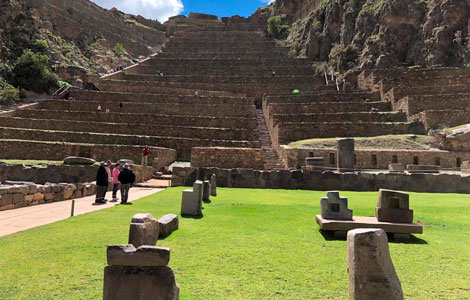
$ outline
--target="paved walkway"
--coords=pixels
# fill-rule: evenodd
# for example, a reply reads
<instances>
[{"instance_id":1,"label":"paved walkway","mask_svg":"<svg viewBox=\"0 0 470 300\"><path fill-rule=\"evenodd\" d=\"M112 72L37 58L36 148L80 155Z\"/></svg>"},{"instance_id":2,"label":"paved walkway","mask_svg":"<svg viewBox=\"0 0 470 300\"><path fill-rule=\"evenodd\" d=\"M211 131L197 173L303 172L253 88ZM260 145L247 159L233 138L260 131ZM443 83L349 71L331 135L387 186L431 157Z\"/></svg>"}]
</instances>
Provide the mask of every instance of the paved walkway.
<instances>
[{"instance_id":1,"label":"paved walkway","mask_svg":"<svg viewBox=\"0 0 470 300\"><path fill-rule=\"evenodd\" d=\"M52 223L69 218L71 215L71 208L72 200L52 203L28 207L0 212L0 237L40 226ZM95 200L95 196L83 197L75 200L75 215L79 215L111 207L118 203L109 203L102 205L92 205ZM144 188L134 187L129 194L129 201L133 201L161 191L164 189L150 188ZM108 192L107 196L111 196L111 192Z\"/></svg>"}]
</instances>

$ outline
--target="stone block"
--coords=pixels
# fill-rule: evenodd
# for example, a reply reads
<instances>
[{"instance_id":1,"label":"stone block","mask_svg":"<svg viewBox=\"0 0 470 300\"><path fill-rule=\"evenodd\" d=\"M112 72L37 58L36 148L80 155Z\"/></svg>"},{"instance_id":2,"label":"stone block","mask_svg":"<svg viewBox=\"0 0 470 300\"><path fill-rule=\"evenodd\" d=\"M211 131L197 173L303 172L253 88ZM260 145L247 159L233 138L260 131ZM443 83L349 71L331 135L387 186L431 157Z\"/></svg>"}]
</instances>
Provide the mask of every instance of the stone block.
<instances>
[{"instance_id":1,"label":"stone block","mask_svg":"<svg viewBox=\"0 0 470 300\"><path fill-rule=\"evenodd\" d=\"M53 201L55 202L64 201L64 197L63 192L59 192L55 194L54 193L54 197Z\"/></svg>"},{"instance_id":2,"label":"stone block","mask_svg":"<svg viewBox=\"0 0 470 300\"><path fill-rule=\"evenodd\" d=\"M381 299L398 300L404 299L402 288L391 259L388 244L388 239L384 230L380 229L356 229L348 232L347 238L348 248L349 291L351 300L377 300Z\"/></svg>"},{"instance_id":3,"label":"stone block","mask_svg":"<svg viewBox=\"0 0 470 300\"><path fill-rule=\"evenodd\" d=\"M354 159L355 147L355 143L354 139L350 138L345 138L347 139L339 139L337 142L337 167L339 171L349 171L354 170L354 165L355 157Z\"/></svg>"},{"instance_id":4,"label":"stone block","mask_svg":"<svg viewBox=\"0 0 470 300\"><path fill-rule=\"evenodd\" d=\"M203 184L203 201L206 202L210 202L210 190L211 188L210 181L205 180Z\"/></svg>"},{"instance_id":5,"label":"stone block","mask_svg":"<svg viewBox=\"0 0 470 300\"><path fill-rule=\"evenodd\" d=\"M379 222L409 223L413 223L413 210L409 210L409 195L405 193L398 192L389 190L381 189L379 192L378 201L376 211L376 217Z\"/></svg>"},{"instance_id":6,"label":"stone block","mask_svg":"<svg viewBox=\"0 0 470 300\"><path fill-rule=\"evenodd\" d=\"M66 200L71 198L73 194L73 189L69 187L68 187L62 192L63 194L63 198Z\"/></svg>"},{"instance_id":7,"label":"stone block","mask_svg":"<svg viewBox=\"0 0 470 300\"><path fill-rule=\"evenodd\" d=\"M90 158L78 157L68 157L64 159L64 165L93 165L96 161Z\"/></svg>"},{"instance_id":8,"label":"stone block","mask_svg":"<svg viewBox=\"0 0 470 300\"><path fill-rule=\"evenodd\" d=\"M202 208L203 186L203 181L196 181L193 186L193 190L184 190L183 192L181 210L181 215L197 216L202 214Z\"/></svg>"},{"instance_id":9,"label":"stone block","mask_svg":"<svg viewBox=\"0 0 470 300\"><path fill-rule=\"evenodd\" d=\"M24 201L28 203L33 201L34 197L34 195L30 194L26 195L24 195Z\"/></svg>"},{"instance_id":10,"label":"stone block","mask_svg":"<svg viewBox=\"0 0 470 300\"><path fill-rule=\"evenodd\" d=\"M144 245L153 246L156 244L159 236L159 224L157 220L150 214L137 214L133 216L130 226L129 237L129 244L133 245L137 248Z\"/></svg>"},{"instance_id":11,"label":"stone block","mask_svg":"<svg viewBox=\"0 0 470 300\"><path fill-rule=\"evenodd\" d=\"M51 184L51 192L56 193L60 193L62 190L61 186L57 184L53 184L52 186Z\"/></svg>"},{"instance_id":12,"label":"stone block","mask_svg":"<svg viewBox=\"0 0 470 300\"><path fill-rule=\"evenodd\" d=\"M161 238L165 237L169 235L174 231L178 230L179 226L179 220L177 215L173 214L169 214L164 216L158 220L159 226L159 237Z\"/></svg>"},{"instance_id":13,"label":"stone block","mask_svg":"<svg viewBox=\"0 0 470 300\"><path fill-rule=\"evenodd\" d=\"M29 189L28 193L31 194L35 194L37 191L37 187L34 183L33 185L29 185L28 187Z\"/></svg>"},{"instance_id":14,"label":"stone block","mask_svg":"<svg viewBox=\"0 0 470 300\"><path fill-rule=\"evenodd\" d=\"M9 193L9 187L7 186L0 186L0 195L6 194Z\"/></svg>"},{"instance_id":15,"label":"stone block","mask_svg":"<svg viewBox=\"0 0 470 300\"><path fill-rule=\"evenodd\" d=\"M0 211L3 211L13 209L15 208L15 205L14 204L10 204L8 205L4 205L0 206Z\"/></svg>"},{"instance_id":16,"label":"stone block","mask_svg":"<svg viewBox=\"0 0 470 300\"><path fill-rule=\"evenodd\" d=\"M45 193L44 196L44 200L53 200L55 198L55 194L53 193Z\"/></svg>"},{"instance_id":17,"label":"stone block","mask_svg":"<svg viewBox=\"0 0 470 300\"><path fill-rule=\"evenodd\" d=\"M11 194L4 194L3 196L2 194L2 199L1 201L2 205L9 205L13 204L13 195Z\"/></svg>"},{"instance_id":18,"label":"stone block","mask_svg":"<svg viewBox=\"0 0 470 300\"><path fill-rule=\"evenodd\" d=\"M327 193L327 197L321 198L321 214L322 218L326 219L341 220L352 220L353 215L353 211L348 208L348 199L344 197L340 197L339 191L331 191Z\"/></svg>"},{"instance_id":19,"label":"stone block","mask_svg":"<svg viewBox=\"0 0 470 300\"><path fill-rule=\"evenodd\" d=\"M407 167L403 164L397 163L395 164L389 164L388 171L389 169L389 172L397 173L401 173L405 172L406 168Z\"/></svg>"},{"instance_id":20,"label":"stone block","mask_svg":"<svg viewBox=\"0 0 470 300\"><path fill-rule=\"evenodd\" d=\"M82 190L79 190L75 191L73 198L81 198L82 196Z\"/></svg>"},{"instance_id":21,"label":"stone block","mask_svg":"<svg viewBox=\"0 0 470 300\"><path fill-rule=\"evenodd\" d=\"M37 192L41 193L45 193L45 187L40 185L37 185Z\"/></svg>"},{"instance_id":22,"label":"stone block","mask_svg":"<svg viewBox=\"0 0 470 300\"><path fill-rule=\"evenodd\" d=\"M415 165L409 164L411 165L407 165L407 171L410 173L440 173L440 166L428 165Z\"/></svg>"},{"instance_id":23,"label":"stone block","mask_svg":"<svg viewBox=\"0 0 470 300\"><path fill-rule=\"evenodd\" d=\"M11 194L17 193L21 193L21 191L20 186L16 185L12 186L9 186L8 189L8 193Z\"/></svg>"},{"instance_id":24,"label":"stone block","mask_svg":"<svg viewBox=\"0 0 470 300\"><path fill-rule=\"evenodd\" d=\"M212 174L210 180L210 187L211 185L210 195L216 197L217 195L217 176L214 174Z\"/></svg>"},{"instance_id":25,"label":"stone block","mask_svg":"<svg viewBox=\"0 0 470 300\"><path fill-rule=\"evenodd\" d=\"M25 201L24 200L24 195L20 193L14 193L16 194L12 194L12 203L15 204L17 203Z\"/></svg>"},{"instance_id":26,"label":"stone block","mask_svg":"<svg viewBox=\"0 0 470 300\"><path fill-rule=\"evenodd\" d=\"M177 284L173 270L167 266L155 267L141 267L119 266L106 266L104 273L104 280L103 299L106 300L158 300L175 300L179 299L179 288Z\"/></svg>"},{"instance_id":27,"label":"stone block","mask_svg":"<svg viewBox=\"0 0 470 300\"><path fill-rule=\"evenodd\" d=\"M169 262L170 258L170 249L152 246L142 246L136 249L133 245L129 244L127 245L122 245L108 246L107 251L107 259L108 265L115 266L167 266Z\"/></svg>"},{"instance_id":28,"label":"stone block","mask_svg":"<svg viewBox=\"0 0 470 300\"><path fill-rule=\"evenodd\" d=\"M33 197L33 201L40 201L44 199L44 194L40 192L38 192L34 194Z\"/></svg>"},{"instance_id":29,"label":"stone block","mask_svg":"<svg viewBox=\"0 0 470 300\"><path fill-rule=\"evenodd\" d=\"M52 191L52 186L50 185L44 185L44 192L47 193L51 193Z\"/></svg>"},{"instance_id":30,"label":"stone block","mask_svg":"<svg viewBox=\"0 0 470 300\"><path fill-rule=\"evenodd\" d=\"M30 191L29 186L25 185L20 185L22 186L19 186L20 193L24 195L27 195L29 192Z\"/></svg>"},{"instance_id":31,"label":"stone block","mask_svg":"<svg viewBox=\"0 0 470 300\"><path fill-rule=\"evenodd\" d=\"M27 207L28 205L27 203L23 201L24 202L21 202L15 203L15 208L20 208Z\"/></svg>"}]
</instances>

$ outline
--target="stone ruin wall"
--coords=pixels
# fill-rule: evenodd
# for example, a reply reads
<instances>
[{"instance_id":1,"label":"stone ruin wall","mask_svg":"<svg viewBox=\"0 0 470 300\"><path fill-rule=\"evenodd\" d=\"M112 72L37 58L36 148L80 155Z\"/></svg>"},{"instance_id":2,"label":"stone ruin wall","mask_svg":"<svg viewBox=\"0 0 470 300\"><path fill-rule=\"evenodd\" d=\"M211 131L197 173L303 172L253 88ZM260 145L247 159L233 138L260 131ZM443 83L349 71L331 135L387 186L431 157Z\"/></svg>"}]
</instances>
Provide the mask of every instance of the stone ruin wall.
<instances>
[{"instance_id":1,"label":"stone ruin wall","mask_svg":"<svg viewBox=\"0 0 470 300\"><path fill-rule=\"evenodd\" d=\"M465 176L446 174L409 174L367 173L361 172L341 173L329 171L290 170L270 171L258 171L251 169L190 168L175 167L173 171L172 186L192 186L196 180L207 178L211 174L215 174L217 178L217 187L267 189L292 189L329 191L333 190L352 191L377 191L381 189L398 190L425 193L461 193L466 194L470 193L470 176Z\"/></svg>"},{"instance_id":2,"label":"stone ruin wall","mask_svg":"<svg viewBox=\"0 0 470 300\"><path fill-rule=\"evenodd\" d=\"M55 160L60 161L69 156L76 156L93 158L98 161L109 160L116 161L122 159L130 159L137 163L141 162L141 147L131 146L91 145L80 145L64 143L40 143L36 143L32 148L29 142L16 141L12 140L8 141L0 141L0 151L3 159L16 159L20 158L24 159L45 160ZM152 153L149 159L149 163L158 169L167 166L176 160L176 151L172 149L151 147ZM41 133L37 131L32 132L37 135ZM119 157L114 154L119 152Z\"/></svg>"},{"instance_id":3,"label":"stone ruin wall","mask_svg":"<svg viewBox=\"0 0 470 300\"><path fill-rule=\"evenodd\" d=\"M32 8L32 13L36 27L50 30L53 33L66 39L79 40L85 37L105 37L112 48L118 42L122 44L126 50L135 56L142 55L146 56L152 53L152 49L147 46L156 47L163 45L165 39L165 35L162 31L155 29L159 27L159 22L149 21L145 24L150 25L148 22L154 22L154 28L148 28L141 26L126 24L121 17L118 17L115 12L104 10L88 0L25 0L25 3Z\"/></svg>"},{"instance_id":4,"label":"stone ruin wall","mask_svg":"<svg viewBox=\"0 0 470 300\"><path fill-rule=\"evenodd\" d=\"M265 155L264 150L255 148L232 148L210 147L193 147L191 153L191 167L209 167L216 166L222 168L244 168L265 169Z\"/></svg>"},{"instance_id":5,"label":"stone ruin wall","mask_svg":"<svg viewBox=\"0 0 470 300\"><path fill-rule=\"evenodd\" d=\"M395 163L425 165L439 165L444 169L452 169L459 170L463 161L470 160L470 152L430 150L355 150L356 160L355 169L378 169L387 170L390 163ZM279 151L281 160L289 168L299 168L306 165L305 160L308 157L324 157L327 168L336 168L337 154L336 149L313 148L295 149L288 146L281 146Z\"/></svg>"}]
</instances>

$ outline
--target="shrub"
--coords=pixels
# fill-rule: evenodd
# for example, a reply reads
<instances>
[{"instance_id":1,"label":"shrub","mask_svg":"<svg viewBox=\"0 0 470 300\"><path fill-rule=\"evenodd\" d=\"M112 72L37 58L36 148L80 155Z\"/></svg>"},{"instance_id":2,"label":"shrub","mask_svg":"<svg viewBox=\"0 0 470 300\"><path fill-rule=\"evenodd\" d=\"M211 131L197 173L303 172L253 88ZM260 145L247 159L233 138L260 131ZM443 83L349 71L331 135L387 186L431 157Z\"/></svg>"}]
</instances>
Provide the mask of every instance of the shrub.
<instances>
[{"instance_id":1,"label":"shrub","mask_svg":"<svg viewBox=\"0 0 470 300\"><path fill-rule=\"evenodd\" d=\"M331 51L329 55L329 60L330 64L336 66L337 70L342 71L350 69L357 65L360 52L359 48L354 45L349 45L343 49L339 44L335 44Z\"/></svg>"},{"instance_id":2,"label":"shrub","mask_svg":"<svg viewBox=\"0 0 470 300\"><path fill-rule=\"evenodd\" d=\"M11 85L7 84L1 84L0 87L0 105L10 105L20 101L20 97L18 89L17 89Z\"/></svg>"},{"instance_id":3,"label":"shrub","mask_svg":"<svg viewBox=\"0 0 470 300\"><path fill-rule=\"evenodd\" d=\"M271 38L279 39L283 39L287 38L287 35L289 27L285 25L282 25L282 21L281 17L277 16L273 16L268 19L268 24L267 28L268 34Z\"/></svg>"},{"instance_id":4,"label":"shrub","mask_svg":"<svg viewBox=\"0 0 470 300\"><path fill-rule=\"evenodd\" d=\"M67 82L63 81L62 81L58 81L59 88L60 87L69 87L72 85Z\"/></svg>"},{"instance_id":5,"label":"shrub","mask_svg":"<svg viewBox=\"0 0 470 300\"><path fill-rule=\"evenodd\" d=\"M116 44L113 49L114 53L119 56L123 56L125 54L126 50L121 43L116 43Z\"/></svg>"},{"instance_id":6,"label":"shrub","mask_svg":"<svg viewBox=\"0 0 470 300\"><path fill-rule=\"evenodd\" d=\"M32 45L32 48L35 52L42 53L48 49L48 45L46 41L38 39L39 40L35 40Z\"/></svg>"},{"instance_id":7,"label":"shrub","mask_svg":"<svg viewBox=\"0 0 470 300\"><path fill-rule=\"evenodd\" d=\"M49 61L49 57L32 51L28 49L23 52L23 53L16 61L13 68L11 76L14 84L16 86L39 93L48 92L50 88L57 87L58 85L58 80L56 75L52 73L48 65Z\"/></svg>"}]
</instances>

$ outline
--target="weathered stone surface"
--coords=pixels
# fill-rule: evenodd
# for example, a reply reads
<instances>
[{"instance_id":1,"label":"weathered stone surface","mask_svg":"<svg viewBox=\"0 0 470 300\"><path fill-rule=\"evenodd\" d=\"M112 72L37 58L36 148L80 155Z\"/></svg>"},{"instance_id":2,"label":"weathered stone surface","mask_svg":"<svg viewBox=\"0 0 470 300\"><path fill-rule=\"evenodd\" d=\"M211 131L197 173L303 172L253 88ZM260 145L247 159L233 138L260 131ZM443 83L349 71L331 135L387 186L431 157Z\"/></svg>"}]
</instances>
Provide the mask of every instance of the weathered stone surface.
<instances>
[{"instance_id":1,"label":"weathered stone surface","mask_svg":"<svg viewBox=\"0 0 470 300\"><path fill-rule=\"evenodd\" d=\"M21 202L25 201L24 200L24 195L19 193L14 193L16 194L12 194L12 203L15 204Z\"/></svg>"},{"instance_id":2,"label":"weathered stone surface","mask_svg":"<svg viewBox=\"0 0 470 300\"><path fill-rule=\"evenodd\" d=\"M3 205L9 205L13 204L13 195L11 194L5 194L3 195L2 196L2 200L1 200Z\"/></svg>"},{"instance_id":3,"label":"weathered stone surface","mask_svg":"<svg viewBox=\"0 0 470 300\"><path fill-rule=\"evenodd\" d=\"M202 214L202 208L203 186L203 181L196 181L193 186L193 190L184 190L183 192L181 210L181 215L197 216Z\"/></svg>"},{"instance_id":4,"label":"weathered stone surface","mask_svg":"<svg viewBox=\"0 0 470 300\"><path fill-rule=\"evenodd\" d=\"M390 190L381 189L379 192L377 208L376 209L376 217L379 222L413 223L413 210L409 210L409 195L405 193L398 192Z\"/></svg>"},{"instance_id":5,"label":"weathered stone surface","mask_svg":"<svg viewBox=\"0 0 470 300\"><path fill-rule=\"evenodd\" d=\"M130 244L126 245L122 245L108 246L107 251L107 259L108 265L115 266L164 266L168 265L170 258L170 249L152 246L141 246L137 248Z\"/></svg>"},{"instance_id":6,"label":"weathered stone surface","mask_svg":"<svg viewBox=\"0 0 470 300\"><path fill-rule=\"evenodd\" d=\"M410 173L439 173L441 168L439 167L441 166L425 165L415 165L409 164L411 165L407 165L407 171Z\"/></svg>"},{"instance_id":7,"label":"weathered stone surface","mask_svg":"<svg viewBox=\"0 0 470 300\"><path fill-rule=\"evenodd\" d=\"M217 195L217 176L214 174L212 174L210 178L210 187L211 185L210 195L216 197Z\"/></svg>"},{"instance_id":8,"label":"weathered stone surface","mask_svg":"<svg viewBox=\"0 0 470 300\"><path fill-rule=\"evenodd\" d=\"M168 300L177 300L179 297L179 288L177 284L173 270L167 266L157 267L140 267L118 266L105 266L103 299L106 300Z\"/></svg>"},{"instance_id":9,"label":"weathered stone surface","mask_svg":"<svg viewBox=\"0 0 470 300\"><path fill-rule=\"evenodd\" d=\"M206 202L210 202L210 192L211 188L210 181L204 181L203 188L203 201Z\"/></svg>"},{"instance_id":10,"label":"weathered stone surface","mask_svg":"<svg viewBox=\"0 0 470 300\"><path fill-rule=\"evenodd\" d=\"M394 172L401 173L405 171L406 169L405 165L403 164L397 163L395 164L390 164L388 169L389 169L390 172Z\"/></svg>"},{"instance_id":11,"label":"weathered stone surface","mask_svg":"<svg viewBox=\"0 0 470 300\"><path fill-rule=\"evenodd\" d=\"M381 229L356 229L348 232L347 241L348 239L348 262L350 299L355 300L380 300L384 299L391 300L399 300L404 299L403 293L400 282L396 274L390 255L387 234Z\"/></svg>"},{"instance_id":12,"label":"weathered stone surface","mask_svg":"<svg viewBox=\"0 0 470 300\"><path fill-rule=\"evenodd\" d=\"M96 161L92 159L88 158L80 157L68 157L64 159L64 164L67 165L93 165Z\"/></svg>"},{"instance_id":13,"label":"weathered stone surface","mask_svg":"<svg viewBox=\"0 0 470 300\"><path fill-rule=\"evenodd\" d=\"M179 226L179 220L177 215L173 214L169 214L164 216L158 220L159 226L159 237L163 238L169 235L174 231L178 230Z\"/></svg>"},{"instance_id":14,"label":"weathered stone surface","mask_svg":"<svg viewBox=\"0 0 470 300\"><path fill-rule=\"evenodd\" d=\"M159 236L159 225L157 220L150 214L137 214L133 216L130 227L129 236L129 244L133 245L137 248L144 245L153 246L156 244Z\"/></svg>"},{"instance_id":15,"label":"weathered stone surface","mask_svg":"<svg viewBox=\"0 0 470 300\"><path fill-rule=\"evenodd\" d=\"M354 170L354 161L355 143L354 139L350 138L346 138L348 139L339 139L337 142L337 164L338 170L343 171L349 171Z\"/></svg>"},{"instance_id":16,"label":"weathered stone surface","mask_svg":"<svg viewBox=\"0 0 470 300\"><path fill-rule=\"evenodd\" d=\"M73 189L70 187L68 187L64 189L63 193L63 197L65 200L70 199L73 195Z\"/></svg>"},{"instance_id":17,"label":"weathered stone surface","mask_svg":"<svg viewBox=\"0 0 470 300\"><path fill-rule=\"evenodd\" d=\"M321 216L326 219L347 220L352 220L353 212L352 210L348 209L348 199L344 197L340 197L339 191L331 191L327 193L327 197L321 198Z\"/></svg>"},{"instance_id":18,"label":"weathered stone surface","mask_svg":"<svg viewBox=\"0 0 470 300\"><path fill-rule=\"evenodd\" d=\"M34 195L30 194L26 195L24 195L24 201L28 203L33 201L34 197Z\"/></svg>"},{"instance_id":19,"label":"weathered stone surface","mask_svg":"<svg viewBox=\"0 0 470 300\"><path fill-rule=\"evenodd\" d=\"M0 195L7 194L9 190L9 187L7 186L0 186Z\"/></svg>"},{"instance_id":20,"label":"weathered stone surface","mask_svg":"<svg viewBox=\"0 0 470 300\"><path fill-rule=\"evenodd\" d=\"M44 199L44 194L40 192L38 192L34 194L33 197L33 201L39 201Z\"/></svg>"},{"instance_id":21,"label":"weathered stone surface","mask_svg":"<svg viewBox=\"0 0 470 300\"><path fill-rule=\"evenodd\" d=\"M44 195L44 199L47 200L53 200L55 198L55 194L53 193L45 193Z\"/></svg>"}]
</instances>

